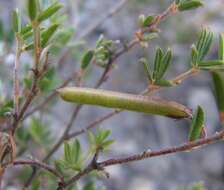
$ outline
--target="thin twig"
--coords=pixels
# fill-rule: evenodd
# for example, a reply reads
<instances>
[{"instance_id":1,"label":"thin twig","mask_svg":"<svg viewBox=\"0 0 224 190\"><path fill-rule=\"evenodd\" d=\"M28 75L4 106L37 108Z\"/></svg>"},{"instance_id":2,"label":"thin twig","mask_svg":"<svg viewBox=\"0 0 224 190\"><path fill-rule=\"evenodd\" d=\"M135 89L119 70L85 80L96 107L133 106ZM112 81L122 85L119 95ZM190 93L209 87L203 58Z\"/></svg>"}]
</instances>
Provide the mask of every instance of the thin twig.
<instances>
[{"instance_id":1,"label":"thin twig","mask_svg":"<svg viewBox=\"0 0 224 190\"><path fill-rule=\"evenodd\" d=\"M33 28L34 42L34 58L35 58L34 62L34 66L33 70L37 72L39 71L39 66L40 50L40 33L39 24L38 24L35 22L32 23Z\"/></svg>"},{"instance_id":2,"label":"thin twig","mask_svg":"<svg viewBox=\"0 0 224 190\"><path fill-rule=\"evenodd\" d=\"M178 85L183 81L188 78L194 75L199 73L201 71L199 69L193 68L189 70L188 71L177 76L175 79L171 80L172 83Z\"/></svg>"},{"instance_id":3,"label":"thin twig","mask_svg":"<svg viewBox=\"0 0 224 190\"><path fill-rule=\"evenodd\" d=\"M43 101L31 110L23 117L23 121L24 120L33 114L41 109L42 109L57 95L57 91L54 90L50 95L46 97ZM65 80L58 88L61 88L67 86L70 81L73 80L74 77L73 76L69 76L71 77L67 77L69 78Z\"/></svg>"},{"instance_id":4,"label":"thin twig","mask_svg":"<svg viewBox=\"0 0 224 190\"><path fill-rule=\"evenodd\" d=\"M106 167L116 165L124 164L136 161L138 161L154 157L157 157L172 154L179 152L190 152L197 149L210 144L213 144L224 139L224 130L221 131L207 138L198 140L197 141L189 142L186 143L181 145L163 149L162 150L154 151L146 151L140 154L129 156L125 158L110 159L97 163L97 167L92 167L88 166L82 171L76 175L72 177L66 182L63 184L63 188L65 188L69 186L77 181L82 177L97 169L98 167L101 170Z\"/></svg>"},{"instance_id":5,"label":"thin twig","mask_svg":"<svg viewBox=\"0 0 224 190\"><path fill-rule=\"evenodd\" d=\"M102 82L103 82L107 79L107 75L110 71L112 67L112 63L119 57L130 50L134 47L141 42L142 38L143 35L148 32L151 32L151 30L156 29L157 29L158 25L168 16L171 14L176 13L176 3L174 2L163 12L157 16L156 16L152 22L148 27L142 28L138 31L135 34L135 38L130 42L119 50L113 55L111 59L108 60L108 63L104 72L97 84L96 87L96 88L100 86Z\"/></svg>"},{"instance_id":6,"label":"thin twig","mask_svg":"<svg viewBox=\"0 0 224 190\"><path fill-rule=\"evenodd\" d=\"M88 167L86 168L82 171L80 172L76 175L71 178L71 179L64 183L61 183L57 189L58 190L64 190L64 189L80 179L82 177L87 175L91 172L95 170L96 169L92 167Z\"/></svg>"},{"instance_id":7,"label":"thin twig","mask_svg":"<svg viewBox=\"0 0 224 190\"><path fill-rule=\"evenodd\" d=\"M16 166L23 165L35 166L43 169L51 173L56 177L60 179L60 181L64 181L64 178L57 170L50 166L42 162L35 160L17 160L12 163L14 164L5 164L4 167L8 167L12 165Z\"/></svg>"},{"instance_id":8,"label":"thin twig","mask_svg":"<svg viewBox=\"0 0 224 190\"><path fill-rule=\"evenodd\" d=\"M129 0L121 0L120 2L113 7L101 18L94 23L88 28L83 31L79 37L78 35L78 39L82 39L85 38L101 25L107 20L117 14L124 6L128 1Z\"/></svg>"},{"instance_id":9,"label":"thin twig","mask_svg":"<svg viewBox=\"0 0 224 190\"><path fill-rule=\"evenodd\" d=\"M12 134L14 134L16 129L17 129L18 126L25 113L27 109L31 103L34 97L36 96L37 92L37 87L38 75L37 77L34 73L34 77L32 86L30 91L28 95L25 100L25 102L20 111L19 115L18 115L16 119L15 117L12 127Z\"/></svg>"},{"instance_id":10,"label":"thin twig","mask_svg":"<svg viewBox=\"0 0 224 190\"><path fill-rule=\"evenodd\" d=\"M163 149L161 150L155 151L143 152L142 154L138 154L130 156L125 158L111 159L99 163L100 166L103 167L114 165L123 164L135 161L137 161L153 157L164 156L164 155L173 154L179 152L185 152L185 151L189 152L193 150L201 148L203 146L216 143L217 142L223 140L224 136L224 130L223 130L218 133L214 134L214 135L204 139L196 140L198 141L188 142L181 145Z\"/></svg>"},{"instance_id":11,"label":"thin twig","mask_svg":"<svg viewBox=\"0 0 224 190\"><path fill-rule=\"evenodd\" d=\"M44 162L48 160L57 150L64 141L65 138L66 140L66 138L68 134L68 133L73 125L74 122L78 115L80 110L82 107L81 105L77 105L74 109L73 113L67 126L66 127L64 132L58 141L49 152L43 160Z\"/></svg>"},{"instance_id":12,"label":"thin twig","mask_svg":"<svg viewBox=\"0 0 224 190\"><path fill-rule=\"evenodd\" d=\"M21 52L20 51L20 40L16 35L16 54L15 58L14 73L14 112L16 119L19 113L19 98L20 94L19 83L19 78L18 74L19 70L19 61Z\"/></svg>"},{"instance_id":13,"label":"thin twig","mask_svg":"<svg viewBox=\"0 0 224 190\"><path fill-rule=\"evenodd\" d=\"M98 161L98 157L101 149L97 148L95 153L92 159L87 167L80 172L76 175L72 177L66 182L60 182L58 185L58 186L57 190L64 190L65 188L81 178L83 176L87 175L94 170L98 170L103 171L103 168L100 167L97 162Z\"/></svg>"},{"instance_id":14,"label":"thin twig","mask_svg":"<svg viewBox=\"0 0 224 190\"><path fill-rule=\"evenodd\" d=\"M65 139L73 124L78 115L79 112L82 106L80 105L79 105L75 107L69 122L65 129L65 130L62 135L57 142L51 149L48 153L43 159L43 162L47 162L52 155L56 152L61 145L62 143L63 145L64 139ZM34 167L32 173L26 182L25 181L24 188L25 188L29 187L33 180L36 175L37 171L37 169L38 168Z\"/></svg>"},{"instance_id":15,"label":"thin twig","mask_svg":"<svg viewBox=\"0 0 224 190\"><path fill-rule=\"evenodd\" d=\"M109 10L105 15L90 26L88 27L90 28L85 29L81 32L80 36L77 37L76 40L80 40L85 38L89 35L96 29L101 25L108 19L112 17L122 9L124 5L129 1L127 0L121 0L121 1ZM60 58L58 62L59 64L60 65L63 61L64 63L64 61L68 55L69 55L70 51L71 50L67 49Z\"/></svg>"},{"instance_id":16,"label":"thin twig","mask_svg":"<svg viewBox=\"0 0 224 190\"><path fill-rule=\"evenodd\" d=\"M98 118L82 129L79 130L74 132L67 135L66 140L68 140L75 137L80 135L95 127L100 124L101 124L105 121L106 121L110 118L122 112L124 110L114 110L110 112L109 113L104 115L104 116Z\"/></svg>"},{"instance_id":17,"label":"thin twig","mask_svg":"<svg viewBox=\"0 0 224 190\"><path fill-rule=\"evenodd\" d=\"M13 124L11 130L13 136L15 132L19 125L19 124L23 117L26 111L30 105L34 97L36 96L37 92L37 83L40 76L41 76L39 72L39 67L40 49L40 34L39 25L35 22L33 23L32 23L34 39L34 62L32 72L33 70L34 75L31 89L28 95L22 108L21 109L20 113L18 113L17 117L14 118Z\"/></svg>"}]
</instances>

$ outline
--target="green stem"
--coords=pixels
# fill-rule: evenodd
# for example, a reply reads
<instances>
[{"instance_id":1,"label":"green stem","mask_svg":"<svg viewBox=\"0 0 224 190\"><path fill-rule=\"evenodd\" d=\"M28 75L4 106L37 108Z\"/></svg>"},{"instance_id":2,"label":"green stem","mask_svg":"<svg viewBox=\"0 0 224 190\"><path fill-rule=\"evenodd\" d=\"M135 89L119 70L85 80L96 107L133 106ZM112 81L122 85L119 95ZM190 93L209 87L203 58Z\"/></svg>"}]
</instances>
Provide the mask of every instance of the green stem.
<instances>
[{"instance_id":1,"label":"green stem","mask_svg":"<svg viewBox=\"0 0 224 190\"><path fill-rule=\"evenodd\" d=\"M173 84L178 85L183 81L191 76L196 74L200 72L200 70L196 68L192 68L186 72L179 75L174 79L172 81Z\"/></svg>"},{"instance_id":2,"label":"green stem","mask_svg":"<svg viewBox=\"0 0 224 190\"><path fill-rule=\"evenodd\" d=\"M40 32L39 25L35 20L33 23L33 27L34 43L34 55L35 53L34 57L35 55L34 71L36 71L37 73L38 69L39 60L40 50Z\"/></svg>"},{"instance_id":3,"label":"green stem","mask_svg":"<svg viewBox=\"0 0 224 190\"><path fill-rule=\"evenodd\" d=\"M63 88L58 90L58 91L62 99L66 101L76 103L83 104L96 105L111 108L117 108L131 111L142 112L150 114L160 115L175 118L191 118L192 115L191 110L184 106L175 102L163 100L158 98L153 98L146 96L129 94L103 90L98 90L89 88L69 87Z\"/></svg>"}]
</instances>

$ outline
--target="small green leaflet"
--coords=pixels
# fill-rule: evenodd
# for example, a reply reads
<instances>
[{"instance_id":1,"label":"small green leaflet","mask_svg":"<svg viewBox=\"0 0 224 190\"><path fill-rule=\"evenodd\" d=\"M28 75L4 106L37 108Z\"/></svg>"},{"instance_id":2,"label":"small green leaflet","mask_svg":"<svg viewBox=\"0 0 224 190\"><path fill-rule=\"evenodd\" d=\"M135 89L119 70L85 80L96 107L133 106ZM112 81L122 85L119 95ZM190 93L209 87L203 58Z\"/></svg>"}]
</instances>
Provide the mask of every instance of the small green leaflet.
<instances>
[{"instance_id":1,"label":"small green leaflet","mask_svg":"<svg viewBox=\"0 0 224 190\"><path fill-rule=\"evenodd\" d=\"M180 1L181 0L177 1L176 2L177 6L178 4L178 9L179 11L183 11L195 9L202 6L203 4L204 3L200 0L184 0Z\"/></svg>"},{"instance_id":2,"label":"small green leaflet","mask_svg":"<svg viewBox=\"0 0 224 190\"><path fill-rule=\"evenodd\" d=\"M203 109L202 109L199 105L195 114L194 113L192 124L190 130L189 137L189 141L194 141L200 138L201 134L204 124L204 120L205 118Z\"/></svg>"},{"instance_id":3,"label":"small green leaflet","mask_svg":"<svg viewBox=\"0 0 224 190\"><path fill-rule=\"evenodd\" d=\"M198 52L198 56L197 60L200 61L204 59L204 58L207 54L211 46L213 38L213 34L210 30L209 28L204 28L200 34L200 36L198 42L196 46Z\"/></svg>"},{"instance_id":4,"label":"small green leaflet","mask_svg":"<svg viewBox=\"0 0 224 190\"><path fill-rule=\"evenodd\" d=\"M220 60L224 60L224 33L222 33L221 35L220 33L219 42L219 58Z\"/></svg>"},{"instance_id":5,"label":"small green leaflet","mask_svg":"<svg viewBox=\"0 0 224 190\"><path fill-rule=\"evenodd\" d=\"M37 1L35 0L26 0L27 4L28 15L31 21L35 20L37 13Z\"/></svg>"},{"instance_id":6,"label":"small green leaflet","mask_svg":"<svg viewBox=\"0 0 224 190\"><path fill-rule=\"evenodd\" d=\"M57 2L51 5L45 10L39 14L37 19L39 23L40 22L41 22L47 19L53 15L60 9L62 8L62 5L59 3Z\"/></svg>"},{"instance_id":7,"label":"small green leaflet","mask_svg":"<svg viewBox=\"0 0 224 190\"><path fill-rule=\"evenodd\" d=\"M217 105L219 109L220 112L224 112L224 73L222 72L214 71L213 73L212 71L212 76L214 88L214 92L216 97Z\"/></svg>"},{"instance_id":8,"label":"small green leaflet","mask_svg":"<svg viewBox=\"0 0 224 190\"><path fill-rule=\"evenodd\" d=\"M83 56L81 63L81 67L83 71L84 70L88 67L91 62L94 55L94 50L88 50Z\"/></svg>"},{"instance_id":9,"label":"small green leaflet","mask_svg":"<svg viewBox=\"0 0 224 190\"><path fill-rule=\"evenodd\" d=\"M20 16L18 10L19 9L15 9L14 11L13 9L12 16L12 27L14 32L17 33L21 31L21 21Z\"/></svg>"}]
</instances>

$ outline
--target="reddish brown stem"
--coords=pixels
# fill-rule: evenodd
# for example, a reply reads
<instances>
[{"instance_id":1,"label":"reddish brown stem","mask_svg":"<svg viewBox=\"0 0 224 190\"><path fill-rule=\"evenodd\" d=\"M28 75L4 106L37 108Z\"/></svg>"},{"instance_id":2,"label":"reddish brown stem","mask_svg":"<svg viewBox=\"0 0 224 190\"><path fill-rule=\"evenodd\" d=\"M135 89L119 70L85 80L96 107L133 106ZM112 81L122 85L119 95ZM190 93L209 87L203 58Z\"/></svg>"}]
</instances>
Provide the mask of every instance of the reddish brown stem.
<instances>
[{"instance_id":1,"label":"reddish brown stem","mask_svg":"<svg viewBox=\"0 0 224 190\"><path fill-rule=\"evenodd\" d=\"M223 130L218 133L214 134L214 135L204 139L196 140L198 141L188 142L186 143L181 145L163 149L158 151L146 151L140 154L133 155L128 157L124 158L111 159L97 163L97 168L88 166L88 167L76 175L74 176L66 182L64 184L63 188L67 187L72 184L78 180L82 177L97 169L98 168L101 170L106 167L116 165L124 164L136 161L138 161L150 158L155 157L163 156L180 152L186 152L184 151L190 152L195 149L201 148L201 147L206 145L213 144L224 139L224 130Z\"/></svg>"},{"instance_id":2,"label":"reddish brown stem","mask_svg":"<svg viewBox=\"0 0 224 190\"><path fill-rule=\"evenodd\" d=\"M58 178L62 181L64 181L64 178L57 170L50 166L46 164L36 160L17 160L13 162L13 165L16 166L24 165L35 166L43 169L49 172L54 175L54 176ZM11 165L9 164L5 164L4 167L8 167Z\"/></svg>"}]
</instances>

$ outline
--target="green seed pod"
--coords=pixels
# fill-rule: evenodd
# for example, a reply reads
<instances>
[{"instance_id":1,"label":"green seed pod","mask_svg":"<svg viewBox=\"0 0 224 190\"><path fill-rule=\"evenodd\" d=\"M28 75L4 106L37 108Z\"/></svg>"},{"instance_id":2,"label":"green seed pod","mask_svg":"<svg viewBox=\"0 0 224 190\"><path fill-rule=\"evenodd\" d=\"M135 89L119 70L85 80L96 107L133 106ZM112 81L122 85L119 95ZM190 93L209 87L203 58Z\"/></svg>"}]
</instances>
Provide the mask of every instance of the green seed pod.
<instances>
[{"instance_id":1,"label":"green seed pod","mask_svg":"<svg viewBox=\"0 0 224 190\"><path fill-rule=\"evenodd\" d=\"M189 137L189 141L193 141L198 139L199 137L200 139L201 134L204 124L204 114L203 110L199 105L197 109L197 110L193 118L192 124L190 130Z\"/></svg>"},{"instance_id":2,"label":"green seed pod","mask_svg":"<svg viewBox=\"0 0 224 190\"><path fill-rule=\"evenodd\" d=\"M18 9L14 9L16 10L13 10L12 15L12 21L13 31L16 33L20 32L21 28L21 20L19 14Z\"/></svg>"},{"instance_id":3,"label":"green seed pod","mask_svg":"<svg viewBox=\"0 0 224 190\"><path fill-rule=\"evenodd\" d=\"M27 0L27 5L28 15L31 21L32 21L36 19L37 11L37 4L36 0Z\"/></svg>"},{"instance_id":4,"label":"green seed pod","mask_svg":"<svg viewBox=\"0 0 224 190\"><path fill-rule=\"evenodd\" d=\"M180 11L184 11L199 8L197 7L203 6L203 2L200 0L192 0L188 1L180 2L178 5L178 10Z\"/></svg>"},{"instance_id":5,"label":"green seed pod","mask_svg":"<svg viewBox=\"0 0 224 190\"><path fill-rule=\"evenodd\" d=\"M136 95L116 92L104 90L99 90L88 88L69 87L65 87L58 90L58 92L61 98L66 101L75 103L93 105L101 106L111 108L116 108L133 111L164 116L175 118L191 118L191 110L184 106L175 102L163 100L158 98L153 98L146 96L140 95Z\"/></svg>"},{"instance_id":6,"label":"green seed pod","mask_svg":"<svg viewBox=\"0 0 224 190\"><path fill-rule=\"evenodd\" d=\"M60 8L61 10L62 5L57 2L51 5L45 10L38 15L38 22L41 22L47 19L57 12Z\"/></svg>"}]
</instances>

